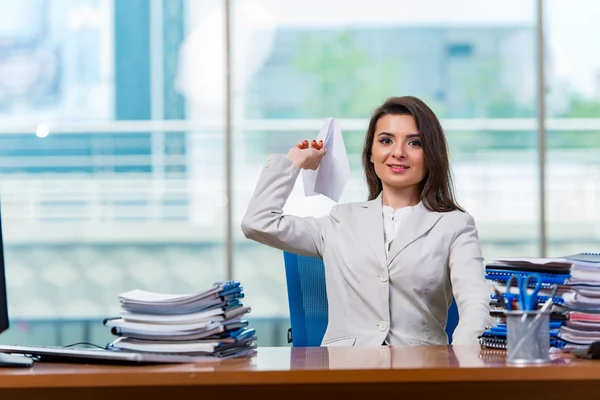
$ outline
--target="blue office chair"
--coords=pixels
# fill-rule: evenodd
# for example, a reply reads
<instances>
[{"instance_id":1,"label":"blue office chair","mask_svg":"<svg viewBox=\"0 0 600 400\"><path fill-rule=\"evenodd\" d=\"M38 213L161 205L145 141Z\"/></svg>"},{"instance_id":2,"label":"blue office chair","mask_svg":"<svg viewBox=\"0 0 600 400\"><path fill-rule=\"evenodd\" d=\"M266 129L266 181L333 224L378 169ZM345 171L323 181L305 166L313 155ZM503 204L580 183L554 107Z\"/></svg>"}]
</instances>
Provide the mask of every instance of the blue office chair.
<instances>
[{"instance_id":1,"label":"blue office chair","mask_svg":"<svg viewBox=\"0 0 600 400\"><path fill-rule=\"evenodd\" d=\"M328 319L328 309L325 279L325 273L323 261L317 257L301 256L284 251L284 258L290 315L291 328L288 332L288 341L295 347L320 346L323 337L327 327ZM449 310L446 331L451 341L452 334L458 323L458 310L454 299Z\"/></svg>"}]
</instances>

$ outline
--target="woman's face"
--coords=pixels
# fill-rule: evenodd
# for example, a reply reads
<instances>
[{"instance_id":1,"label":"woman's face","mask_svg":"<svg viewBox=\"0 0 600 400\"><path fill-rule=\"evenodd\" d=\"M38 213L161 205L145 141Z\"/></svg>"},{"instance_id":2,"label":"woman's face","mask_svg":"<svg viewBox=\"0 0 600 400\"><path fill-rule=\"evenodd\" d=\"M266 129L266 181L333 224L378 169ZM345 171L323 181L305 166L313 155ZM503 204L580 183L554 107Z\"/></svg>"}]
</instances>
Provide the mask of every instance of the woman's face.
<instances>
[{"instance_id":1,"label":"woman's face","mask_svg":"<svg viewBox=\"0 0 600 400\"><path fill-rule=\"evenodd\" d=\"M414 118L410 115L397 115L387 114L378 119L376 126L370 161L374 164L375 172L382 182L383 188L395 189L416 186L425 178L427 171L424 155L421 145L420 136Z\"/></svg>"}]
</instances>

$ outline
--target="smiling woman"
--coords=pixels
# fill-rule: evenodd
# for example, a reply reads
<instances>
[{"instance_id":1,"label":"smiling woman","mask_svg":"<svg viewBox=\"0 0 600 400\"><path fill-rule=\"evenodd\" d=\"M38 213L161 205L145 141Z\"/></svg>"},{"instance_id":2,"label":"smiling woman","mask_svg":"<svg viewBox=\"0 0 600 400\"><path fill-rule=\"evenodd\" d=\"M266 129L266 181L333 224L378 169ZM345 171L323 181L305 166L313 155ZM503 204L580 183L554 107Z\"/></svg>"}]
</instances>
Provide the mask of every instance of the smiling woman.
<instances>
[{"instance_id":1,"label":"smiling woman","mask_svg":"<svg viewBox=\"0 0 600 400\"><path fill-rule=\"evenodd\" d=\"M335 205L327 217L318 218L284 215L283 208L301 169L316 169L328 150L319 143L304 141L291 148L286 157L279 155L271 156L262 172L242 223L242 230L247 238L292 253L320 257L325 261L328 304L328 326L322 344L328 346L344 346L447 344L448 338L445 331L448 309L454 296L459 310L460 321L453 335L453 344L470 343L475 344L489 320L489 288L484 278L483 259L473 218L456 206L451 184L446 141L438 119L426 104L414 97L389 98L372 116L366 136L363 160L370 192L369 201Z\"/></svg>"},{"instance_id":2,"label":"smiling woman","mask_svg":"<svg viewBox=\"0 0 600 400\"><path fill-rule=\"evenodd\" d=\"M411 192L413 200L413 205L419 202L419 184L426 177L427 169L419 135L414 119L411 115L397 115L389 114L382 117L377 121L375 138L369 147L371 151L370 162L373 166L376 175L380 177L382 186L386 186L386 192L396 191ZM387 203L387 195L383 200Z\"/></svg>"},{"instance_id":3,"label":"smiling woman","mask_svg":"<svg viewBox=\"0 0 600 400\"><path fill-rule=\"evenodd\" d=\"M431 211L444 212L458 210L462 210L456 203L453 192L446 139L439 120L430 108L424 102L414 97L406 96L390 98L373 113L366 136L363 154L363 165L369 190L369 200L375 199L383 191L383 204L396 208L413 205L422 200L425 207Z\"/></svg>"}]
</instances>

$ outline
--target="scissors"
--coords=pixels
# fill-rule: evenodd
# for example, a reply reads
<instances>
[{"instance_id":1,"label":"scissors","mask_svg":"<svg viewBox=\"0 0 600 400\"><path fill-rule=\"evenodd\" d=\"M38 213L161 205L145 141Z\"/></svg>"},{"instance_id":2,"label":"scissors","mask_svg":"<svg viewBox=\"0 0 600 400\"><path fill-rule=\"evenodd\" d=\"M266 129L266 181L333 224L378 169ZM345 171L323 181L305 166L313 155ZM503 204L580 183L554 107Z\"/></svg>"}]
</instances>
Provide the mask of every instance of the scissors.
<instances>
[{"instance_id":1,"label":"scissors","mask_svg":"<svg viewBox=\"0 0 600 400\"><path fill-rule=\"evenodd\" d=\"M512 299L509 299L510 289L514 282L519 291L518 298L518 307L522 310L534 310L537 308L538 298L538 294L542 287L542 282L541 277L537 274L530 274L525 276L521 276L514 274L506 281L506 292L504 296L504 300L507 307L511 311L515 309ZM533 291L528 294L528 287L533 284Z\"/></svg>"}]
</instances>

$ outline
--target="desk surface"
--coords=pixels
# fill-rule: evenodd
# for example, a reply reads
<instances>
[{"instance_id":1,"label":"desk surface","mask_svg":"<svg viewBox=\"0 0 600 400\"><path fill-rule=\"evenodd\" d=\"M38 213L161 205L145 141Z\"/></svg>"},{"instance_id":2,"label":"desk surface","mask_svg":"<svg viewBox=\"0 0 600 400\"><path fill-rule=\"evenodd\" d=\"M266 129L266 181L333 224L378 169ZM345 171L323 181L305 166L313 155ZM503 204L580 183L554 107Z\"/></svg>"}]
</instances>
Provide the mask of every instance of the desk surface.
<instances>
[{"instance_id":1,"label":"desk surface","mask_svg":"<svg viewBox=\"0 0 600 400\"><path fill-rule=\"evenodd\" d=\"M600 382L600 364L593 361L577 359L568 355L554 355L551 363L538 366L506 366L504 352L497 350L483 350L476 346L416 346L412 347L377 347L369 348L349 347L311 348L260 348L254 357L199 364L136 366L118 366L36 363L33 368L0 368L0 389L37 388L75 388L177 386L262 385L285 385L367 383L447 383L527 381L566 382L593 380Z\"/></svg>"}]
</instances>

